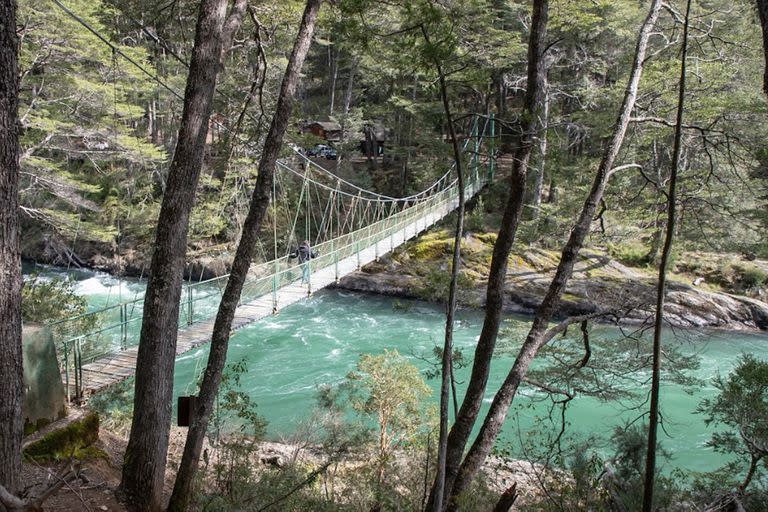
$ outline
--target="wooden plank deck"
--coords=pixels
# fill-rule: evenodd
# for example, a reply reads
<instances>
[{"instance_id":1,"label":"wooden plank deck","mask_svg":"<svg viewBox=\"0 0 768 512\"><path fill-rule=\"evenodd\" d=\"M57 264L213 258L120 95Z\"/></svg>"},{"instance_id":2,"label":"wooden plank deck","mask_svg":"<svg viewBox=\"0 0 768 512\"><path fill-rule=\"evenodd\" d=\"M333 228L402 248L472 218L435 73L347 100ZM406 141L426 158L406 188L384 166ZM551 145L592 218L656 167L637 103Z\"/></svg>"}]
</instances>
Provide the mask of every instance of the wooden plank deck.
<instances>
[{"instance_id":1,"label":"wooden plank deck","mask_svg":"<svg viewBox=\"0 0 768 512\"><path fill-rule=\"evenodd\" d=\"M457 207L457 199L450 203L421 217L386 239L373 244L357 253L328 266L314 271L311 275L309 284L302 284L297 280L277 290L277 306L279 310L305 298L312 293L337 281L337 265L339 278L355 271L361 266L373 261L421 233L439 221ZM87 397L134 375L135 371L138 347L134 346L84 365L82 369L82 382L83 396ZM238 307L233 320L232 331L237 330L268 316L273 314L273 294L269 293ZM215 317L179 329L176 352L178 356L210 341ZM70 392L74 393L74 382L70 379Z\"/></svg>"}]
</instances>

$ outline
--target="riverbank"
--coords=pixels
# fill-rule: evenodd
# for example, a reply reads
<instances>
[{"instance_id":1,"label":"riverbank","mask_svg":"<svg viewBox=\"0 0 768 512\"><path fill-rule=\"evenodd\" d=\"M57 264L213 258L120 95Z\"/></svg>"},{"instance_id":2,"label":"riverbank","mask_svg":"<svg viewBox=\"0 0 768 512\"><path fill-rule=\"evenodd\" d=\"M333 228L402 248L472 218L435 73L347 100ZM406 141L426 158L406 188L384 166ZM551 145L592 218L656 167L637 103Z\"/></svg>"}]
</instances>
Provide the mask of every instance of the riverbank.
<instances>
[{"instance_id":1,"label":"riverbank","mask_svg":"<svg viewBox=\"0 0 768 512\"><path fill-rule=\"evenodd\" d=\"M728 330L763 332L768 331L768 308L766 286L768 279L768 261L744 258L737 255L717 255L709 253L685 253L678 256L669 278L665 320L669 325L687 328L712 328ZM652 323L655 300L657 275L655 268L624 265L605 250L583 249L557 311L560 317L614 310L621 311L619 322L630 324ZM337 285L339 289L403 298L412 298L440 303L448 293L450 255L453 241L450 230L435 229L344 278ZM516 247L509 259L505 290L505 309L507 313L533 314L544 296L558 263L560 252L533 247L522 248ZM459 302L462 307L480 308L484 307L487 276L496 235L491 233L471 233L465 236L462 248L462 270L459 281ZM72 264L125 277L143 277L147 276L146 255L129 250L120 256L106 257L93 246L86 245ZM213 256L193 251L187 256L191 262L185 270L185 279L207 279L226 274L229 270L231 255L225 251ZM65 246L52 250L51 239L48 244L26 245L24 255L33 261L66 266L68 262L61 259L66 252Z\"/></svg>"},{"instance_id":2,"label":"riverbank","mask_svg":"<svg viewBox=\"0 0 768 512\"><path fill-rule=\"evenodd\" d=\"M765 293L761 276L768 274L768 262L757 260L746 262L735 256L720 256L687 254L678 258L677 271L671 273L668 288L665 319L670 325L688 328L711 328L758 332L768 330L768 303L764 302ZM652 321L656 291L656 269L625 266L602 250L582 250L557 311L558 316L580 315L612 310L622 310L621 322L636 324ZM346 290L406 298L439 301L446 295L452 239L448 231L434 231L350 275L341 279L337 287ZM533 314L544 296L557 266L560 253L537 248L517 249L510 257L505 286L505 308L507 313ZM459 302L463 307L480 308L484 307L486 286L495 235L483 234L468 234L464 239L462 250L462 269L459 281ZM742 283L736 275L726 276L720 269L741 269L753 271L757 284L751 289L756 297L733 293Z\"/></svg>"}]
</instances>

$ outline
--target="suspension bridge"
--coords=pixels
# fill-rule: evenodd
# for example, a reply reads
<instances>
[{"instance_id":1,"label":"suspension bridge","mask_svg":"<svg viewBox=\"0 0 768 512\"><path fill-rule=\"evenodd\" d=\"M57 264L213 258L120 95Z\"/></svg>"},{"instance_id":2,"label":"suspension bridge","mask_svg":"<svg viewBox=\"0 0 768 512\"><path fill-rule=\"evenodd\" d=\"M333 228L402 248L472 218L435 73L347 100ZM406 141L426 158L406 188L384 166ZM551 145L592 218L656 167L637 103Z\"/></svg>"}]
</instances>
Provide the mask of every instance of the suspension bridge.
<instances>
[{"instance_id":1,"label":"suspension bridge","mask_svg":"<svg viewBox=\"0 0 768 512\"><path fill-rule=\"evenodd\" d=\"M298 153L278 162L269 211L269 222L272 233L272 259L266 260L266 251L262 244L262 262L252 264L233 322L233 331L246 326L310 295L414 238L457 208L459 204L458 180L453 177L455 165L422 192L405 197L389 197L360 187L343 179ZM133 376L135 371L144 300L141 296L71 318L48 324L45 330L54 338L68 400L81 399ZM212 279L184 284L180 308L177 356L209 342L218 305L229 275L223 275ZM465 201L474 196L493 177L493 158L481 158L481 154L492 154L493 122L489 118L475 116L463 147L465 171ZM303 264L291 260L289 254L300 239L310 240L318 256ZM304 266L308 266L308 279L303 279Z\"/></svg>"}]
</instances>

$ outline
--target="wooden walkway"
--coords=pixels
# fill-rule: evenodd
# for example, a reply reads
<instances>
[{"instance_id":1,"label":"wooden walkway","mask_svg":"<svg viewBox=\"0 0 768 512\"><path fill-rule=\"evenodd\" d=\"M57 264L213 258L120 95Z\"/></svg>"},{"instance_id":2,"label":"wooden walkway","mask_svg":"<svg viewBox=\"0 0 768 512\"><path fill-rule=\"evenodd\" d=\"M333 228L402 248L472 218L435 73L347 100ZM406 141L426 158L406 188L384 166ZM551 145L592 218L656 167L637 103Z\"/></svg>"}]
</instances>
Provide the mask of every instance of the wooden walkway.
<instances>
[{"instance_id":1,"label":"wooden walkway","mask_svg":"<svg viewBox=\"0 0 768 512\"><path fill-rule=\"evenodd\" d=\"M338 261L338 276L342 277L359 269L358 263L362 266L389 252L438 222L457 207L457 200L425 215L385 239L373 244L353 255ZM82 382L83 396L86 397L133 376L135 371L138 347L134 346L82 366ZM309 285L300 283L299 279L277 290L277 305L279 310L305 298L315 291L336 282L337 272L335 263L312 272ZM269 293L237 307L232 327L234 331L273 314L273 294ZM215 316L179 330L176 353L180 355L210 341L215 317Z\"/></svg>"}]
</instances>

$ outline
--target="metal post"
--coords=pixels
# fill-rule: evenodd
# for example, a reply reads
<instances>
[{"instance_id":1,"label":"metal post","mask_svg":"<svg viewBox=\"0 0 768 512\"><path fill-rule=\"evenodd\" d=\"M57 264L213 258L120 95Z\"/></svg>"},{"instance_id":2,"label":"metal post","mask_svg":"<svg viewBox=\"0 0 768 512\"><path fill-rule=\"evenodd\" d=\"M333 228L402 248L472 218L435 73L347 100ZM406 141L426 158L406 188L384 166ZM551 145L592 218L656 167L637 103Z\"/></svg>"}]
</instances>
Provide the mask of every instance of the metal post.
<instances>
[{"instance_id":1,"label":"metal post","mask_svg":"<svg viewBox=\"0 0 768 512\"><path fill-rule=\"evenodd\" d=\"M356 241L355 244L357 259L357 270L360 270L361 266L360 256L359 241Z\"/></svg>"},{"instance_id":2,"label":"metal post","mask_svg":"<svg viewBox=\"0 0 768 512\"><path fill-rule=\"evenodd\" d=\"M274 262L273 274L272 283L272 306L273 304L272 313L276 314L278 310L278 304L277 289L279 269L279 260L275 259Z\"/></svg>"},{"instance_id":3,"label":"metal post","mask_svg":"<svg viewBox=\"0 0 768 512\"><path fill-rule=\"evenodd\" d=\"M123 303L125 304L121 304L120 310L121 320L121 350L125 350L127 347L127 324L128 320L127 316L127 304Z\"/></svg>"},{"instance_id":4,"label":"metal post","mask_svg":"<svg viewBox=\"0 0 768 512\"><path fill-rule=\"evenodd\" d=\"M489 184L493 182L494 173L495 153L494 145L495 141L495 129L494 114L491 112L489 120L489 126L490 130L488 148L489 146L489 153L488 168L487 179Z\"/></svg>"},{"instance_id":5,"label":"metal post","mask_svg":"<svg viewBox=\"0 0 768 512\"><path fill-rule=\"evenodd\" d=\"M68 344L66 341L63 345L64 355L65 379L66 395L68 404L71 400L70 389L69 366L69 349Z\"/></svg>"},{"instance_id":6,"label":"metal post","mask_svg":"<svg viewBox=\"0 0 768 512\"><path fill-rule=\"evenodd\" d=\"M312 265L311 256L310 254L310 259L305 262L304 265L307 265L308 274L307 289L307 296L310 296L312 292L311 280L312 270Z\"/></svg>"},{"instance_id":7,"label":"metal post","mask_svg":"<svg viewBox=\"0 0 768 512\"><path fill-rule=\"evenodd\" d=\"M82 379L82 359L80 339L78 338L75 343L75 352L74 356L75 364L75 399L79 402L82 397L82 390L83 386Z\"/></svg>"},{"instance_id":8,"label":"metal post","mask_svg":"<svg viewBox=\"0 0 768 512\"><path fill-rule=\"evenodd\" d=\"M190 283L189 285L188 283L187 288L188 306L187 323L188 325L192 325L193 321L193 310L192 291Z\"/></svg>"},{"instance_id":9,"label":"metal post","mask_svg":"<svg viewBox=\"0 0 768 512\"><path fill-rule=\"evenodd\" d=\"M335 245L334 240L331 240L331 249L334 255L335 280L336 283L338 283L339 279L338 256L338 253L335 248Z\"/></svg>"}]
</instances>

